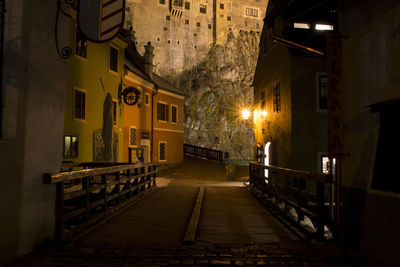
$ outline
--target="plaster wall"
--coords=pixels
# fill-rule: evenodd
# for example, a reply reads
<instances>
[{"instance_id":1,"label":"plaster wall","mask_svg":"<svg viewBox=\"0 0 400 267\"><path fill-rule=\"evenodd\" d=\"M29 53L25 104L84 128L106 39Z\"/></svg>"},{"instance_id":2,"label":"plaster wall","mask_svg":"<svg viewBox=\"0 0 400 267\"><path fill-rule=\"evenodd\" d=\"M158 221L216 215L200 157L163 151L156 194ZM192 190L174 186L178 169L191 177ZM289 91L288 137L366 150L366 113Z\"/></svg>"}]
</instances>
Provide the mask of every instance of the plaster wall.
<instances>
[{"instance_id":1,"label":"plaster wall","mask_svg":"<svg viewBox=\"0 0 400 267\"><path fill-rule=\"evenodd\" d=\"M4 132L0 139L0 210L3 215L0 230L0 264L6 263L15 257L28 253L37 245L54 236L55 206L55 185L43 185L43 174L49 172L57 172L61 166L62 152L63 121L65 101L66 69L66 62L57 55L54 39L54 26L56 11L56 2L49 0L38 1L20 0L7 0L6 4L5 55L3 72L5 93ZM59 27L59 33L68 35L68 26L61 21Z\"/></svg>"},{"instance_id":2,"label":"plaster wall","mask_svg":"<svg viewBox=\"0 0 400 267\"><path fill-rule=\"evenodd\" d=\"M400 194L371 189L371 185L377 144L379 133L379 114L371 113L369 105L383 101L400 98L400 63L399 31L400 21L400 6L398 1L386 1L377 5L372 1L347 1L340 15L341 33L349 38L343 40L343 73L345 105L344 109L345 131L345 152L349 152L350 156L343 159L344 211L344 220L348 242L359 249L362 254L387 263L398 264L398 254L395 250L400 236L398 229L400 222L400 215L396 211L400 204ZM399 179L394 172L394 179Z\"/></svg>"}]
</instances>

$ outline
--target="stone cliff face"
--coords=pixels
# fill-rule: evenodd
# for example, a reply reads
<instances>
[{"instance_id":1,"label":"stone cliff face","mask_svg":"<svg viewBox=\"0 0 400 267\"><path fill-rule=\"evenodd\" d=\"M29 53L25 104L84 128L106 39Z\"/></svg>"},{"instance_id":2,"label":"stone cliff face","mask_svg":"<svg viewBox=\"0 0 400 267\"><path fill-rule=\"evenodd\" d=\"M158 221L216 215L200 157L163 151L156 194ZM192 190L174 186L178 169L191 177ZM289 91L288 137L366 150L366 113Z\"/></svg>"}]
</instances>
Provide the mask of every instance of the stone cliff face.
<instances>
[{"instance_id":1,"label":"stone cliff face","mask_svg":"<svg viewBox=\"0 0 400 267\"><path fill-rule=\"evenodd\" d=\"M235 37L232 32L228 33L228 38L225 46L214 45L203 60L189 70L185 70L180 74L165 77L175 83L187 95L185 103L185 143L212 148L229 152L231 159L252 159L254 136L251 123L244 121L241 116L241 110L246 107L250 107L253 101L253 87L251 86L257 61L259 46L260 33L254 32L240 31Z\"/></svg>"}]
</instances>

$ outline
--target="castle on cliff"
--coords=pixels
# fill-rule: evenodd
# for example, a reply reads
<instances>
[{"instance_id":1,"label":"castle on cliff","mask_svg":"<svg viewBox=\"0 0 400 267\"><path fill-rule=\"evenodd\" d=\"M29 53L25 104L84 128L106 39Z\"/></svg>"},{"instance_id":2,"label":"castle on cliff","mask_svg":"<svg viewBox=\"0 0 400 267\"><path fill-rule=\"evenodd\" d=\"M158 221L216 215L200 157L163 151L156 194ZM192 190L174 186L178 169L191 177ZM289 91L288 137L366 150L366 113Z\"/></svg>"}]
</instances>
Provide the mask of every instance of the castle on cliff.
<instances>
[{"instance_id":1,"label":"castle on cliff","mask_svg":"<svg viewBox=\"0 0 400 267\"><path fill-rule=\"evenodd\" d=\"M127 0L126 9L125 28L132 26L136 37L136 45L140 53L143 53L143 46L150 41L155 48L154 52L155 56L154 61L155 71L162 75L166 75L186 69L197 65L214 44L223 46L227 41L228 35L235 36L241 31L261 32L268 0Z\"/></svg>"}]
</instances>

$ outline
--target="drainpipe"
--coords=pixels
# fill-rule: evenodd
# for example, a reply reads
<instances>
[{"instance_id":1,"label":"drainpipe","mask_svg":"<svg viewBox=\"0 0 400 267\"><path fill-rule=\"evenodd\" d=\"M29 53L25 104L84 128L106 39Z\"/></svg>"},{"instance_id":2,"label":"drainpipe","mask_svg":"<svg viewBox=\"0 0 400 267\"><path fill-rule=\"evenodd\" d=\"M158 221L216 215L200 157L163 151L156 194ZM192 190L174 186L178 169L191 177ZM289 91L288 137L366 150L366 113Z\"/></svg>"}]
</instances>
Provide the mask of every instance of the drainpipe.
<instances>
[{"instance_id":1,"label":"drainpipe","mask_svg":"<svg viewBox=\"0 0 400 267\"><path fill-rule=\"evenodd\" d=\"M150 150L151 162L153 162L153 154L154 148L153 150L154 136L154 97L158 92L158 86L159 85L155 84L152 94L151 113L151 143Z\"/></svg>"},{"instance_id":2,"label":"drainpipe","mask_svg":"<svg viewBox=\"0 0 400 267\"><path fill-rule=\"evenodd\" d=\"M291 41L281 36L277 35L274 31L274 24L275 20L279 13L289 6L293 1L294 0L286 0L278 2L278 4L274 6L272 10L267 14L268 18L266 17L265 19L267 23L270 35L275 41L279 42L291 47L296 48L315 55L322 56L324 55L324 53L320 51L304 45Z\"/></svg>"}]
</instances>

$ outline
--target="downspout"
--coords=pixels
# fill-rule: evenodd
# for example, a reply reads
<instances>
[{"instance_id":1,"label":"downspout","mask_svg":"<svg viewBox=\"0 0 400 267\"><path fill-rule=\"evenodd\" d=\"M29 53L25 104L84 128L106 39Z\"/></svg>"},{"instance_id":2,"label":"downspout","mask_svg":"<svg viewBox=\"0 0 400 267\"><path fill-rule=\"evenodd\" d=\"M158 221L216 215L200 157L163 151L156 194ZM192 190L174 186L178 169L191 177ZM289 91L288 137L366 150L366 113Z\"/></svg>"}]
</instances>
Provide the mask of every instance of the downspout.
<instances>
[{"instance_id":1,"label":"downspout","mask_svg":"<svg viewBox=\"0 0 400 267\"><path fill-rule=\"evenodd\" d=\"M274 24L275 20L279 13L289 6L293 1L294 0L283 0L285 1L281 1L275 6L274 6L272 10L267 14L268 18L266 16L265 20L267 20L268 29L271 36L275 41L279 42L291 47L296 48L315 55L322 56L324 55L324 53L320 51L304 45L291 41L281 36L277 35L274 31Z\"/></svg>"},{"instance_id":2,"label":"downspout","mask_svg":"<svg viewBox=\"0 0 400 267\"><path fill-rule=\"evenodd\" d=\"M158 92L158 86L159 85L155 84L154 89L152 93L152 101L151 105L152 109L151 114L151 143L150 150L151 162L153 162L153 154L154 148L153 150L154 136L154 97Z\"/></svg>"}]
</instances>

